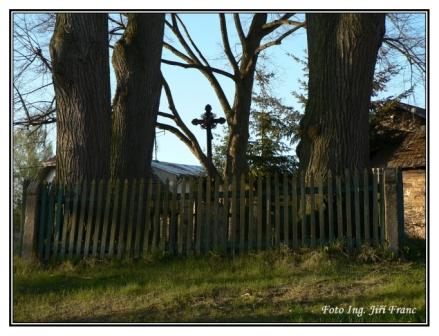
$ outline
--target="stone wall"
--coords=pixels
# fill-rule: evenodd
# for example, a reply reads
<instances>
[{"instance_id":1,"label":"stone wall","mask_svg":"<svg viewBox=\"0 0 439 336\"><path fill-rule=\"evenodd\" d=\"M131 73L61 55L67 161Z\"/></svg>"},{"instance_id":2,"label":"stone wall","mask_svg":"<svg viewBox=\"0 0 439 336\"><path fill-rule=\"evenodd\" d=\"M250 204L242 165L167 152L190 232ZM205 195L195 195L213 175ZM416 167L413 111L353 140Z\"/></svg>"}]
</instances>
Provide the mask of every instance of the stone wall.
<instances>
[{"instance_id":1,"label":"stone wall","mask_svg":"<svg viewBox=\"0 0 439 336\"><path fill-rule=\"evenodd\" d=\"M405 231L410 237L417 238L425 238L425 202L426 198L425 173L425 169L414 169L412 170L407 170L403 171L404 204L404 209Z\"/></svg>"}]
</instances>

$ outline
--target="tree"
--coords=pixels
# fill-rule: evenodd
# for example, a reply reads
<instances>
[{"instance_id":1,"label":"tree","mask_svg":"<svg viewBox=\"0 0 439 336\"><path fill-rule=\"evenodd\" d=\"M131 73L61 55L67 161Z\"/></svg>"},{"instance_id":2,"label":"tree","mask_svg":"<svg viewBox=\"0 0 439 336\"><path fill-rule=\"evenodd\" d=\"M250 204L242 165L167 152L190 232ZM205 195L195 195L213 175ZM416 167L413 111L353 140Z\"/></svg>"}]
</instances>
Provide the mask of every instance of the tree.
<instances>
[{"instance_id":1,"label":"tree","mask_svg":"<svg viewBox=\"0 0 439 336\"><path fill-rule=\"evenodd\" d=\"M109 176L110 143L111 121L108 39L108 31L107 14L102 14L59 13L56 17L55 29L50 44L50 51L52 63L51 67L56 100L56 119L57 131L56 170L57 180L62 183L71 184L81 179L104 178Z\"/></svg>"},{"instance_id":2,"label":"tree","mask_svg":"<svg viewBox=\"0 0 439 336\"><path fill-rule=\"evenodd\" d=\"M330 170L337 174L346 168L351 169L368 167L369 149L369 109L374 70L378 51L381 45L385 30L385 14L345 14L307 14L307 29L309 72L309 91L307 104L300 128L301 140L297 149L301 167L306 173L307 179L312 175L325 180Z\"/></svg>"},{"instance_id":3,"label":"tree","mask_svg":"<svg viewBox=\"0 0 439 336\"><path fill-rule=\"evenodd\" d=\"M134 14L127 14L128 23L121 38L114 46L112 61L117 81L117 87L113 103L112 132L111 176L121 178L138 178L150 175L156 121L160 99L161 85L162 87L160 68L164 28L164 14Z\"/></svg>"},{"instance_id":4,"label":"tree","mask_svg":"<svg viewBox=\"0 0 439 336\"><path fill-rule=\"evenodd\" d=\"M249 165L249 169L252 174L264 174L276 171L282 174L294 172L297 168L297 162L295 156L291 155L291 149L289 145L295 142L300 116L298 112L291 107L284 104L281 99L274 94L272 86L272 82L275 78L275 73L267 71L265 67L261 67L256 71L255 80L257 89L252 96L252 106L249 123L250 133L246 156ZM221 168L225 166L227 152L228 136L220 138L219 142L215 147L215 155L214 159L217 166Z\"/></svg>"},{"instance_id":5,"label":"tree","mask_svg":"<svg viewBox=\"0 0 439 336\"><path fill-rule=\"evenodd\" d=\"M249 133L249 121L254 79L258 58L261 52L274 45L279 45L288 36L305 26L304 22L299 22L292 19L293 13L284 14L269 22L267 13L257 13L252 16L250 24L246 33L245 33L238 13L233 15L234 22L241 46L239 55L234 54L230 45L228 29L225 14L219 14L220 28L224 54L228 60L231 72L211 66L206 58L194 42L182 20L175 14L171 14L171 21L166 21L166 24L176 37L185 52L179 50L171 44L165 42L163 46L184 62L163 59L162 63L178 66L197 69L206 77L216 94L226 117L228 128L227 157L225 171L227 175L239 175L248 171L247 152ZM224 76L234 82L235 93L232 105L228 100L218 80L215 75ZM282 26L292 27L274 37L266 42L262 42L264 38L267 38Z\"/></svg>"}]
</instances>

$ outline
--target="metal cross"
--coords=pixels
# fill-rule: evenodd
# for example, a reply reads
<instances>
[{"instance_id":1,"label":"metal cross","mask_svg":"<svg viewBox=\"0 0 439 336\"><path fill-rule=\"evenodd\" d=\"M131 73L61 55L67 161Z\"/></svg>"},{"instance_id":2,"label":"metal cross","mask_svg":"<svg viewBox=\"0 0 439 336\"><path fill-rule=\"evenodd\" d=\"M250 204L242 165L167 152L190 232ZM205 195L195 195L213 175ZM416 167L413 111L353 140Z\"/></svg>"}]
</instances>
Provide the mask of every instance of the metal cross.
<instances>
[{"instance_id":1,"label":"metal cross","mask_svg":"<svg viewBox=\"0 0 439 336\"><path fill-rule=\"evenodd\" d=\"M224 124L226 120L221 117L215 119L216 115L212 113L212 108L208 103L205 107L205 113L201 114L201 119L193 119L192 122L193 125L201 125L202 129L206 129L207 143L207 157L210 163L212 163L212 134L211 130L215 128L217 124Z\"/></svg>"}]
</instances>

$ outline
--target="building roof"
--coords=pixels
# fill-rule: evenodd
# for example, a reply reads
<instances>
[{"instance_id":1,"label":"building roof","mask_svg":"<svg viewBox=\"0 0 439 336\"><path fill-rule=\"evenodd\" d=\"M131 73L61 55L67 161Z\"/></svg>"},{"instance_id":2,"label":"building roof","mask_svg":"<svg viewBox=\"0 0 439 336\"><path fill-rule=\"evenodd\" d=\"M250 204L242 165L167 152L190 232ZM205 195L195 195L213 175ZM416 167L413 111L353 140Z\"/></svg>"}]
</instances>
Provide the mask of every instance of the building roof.
<instances>
[{"instance_id":1,"label":"building roof","mask_svg":"<svg viewBox=\"0 0 439 336\"><path fill-rule=\"evenodd\" d=\"M205 171L203 167L195 165L180 164L176 163L166 162L155 160L151 161L151 166L153 170L161 170L174 175L179 176L199 176L205 174Z\"/></svg>"}]
</instances>

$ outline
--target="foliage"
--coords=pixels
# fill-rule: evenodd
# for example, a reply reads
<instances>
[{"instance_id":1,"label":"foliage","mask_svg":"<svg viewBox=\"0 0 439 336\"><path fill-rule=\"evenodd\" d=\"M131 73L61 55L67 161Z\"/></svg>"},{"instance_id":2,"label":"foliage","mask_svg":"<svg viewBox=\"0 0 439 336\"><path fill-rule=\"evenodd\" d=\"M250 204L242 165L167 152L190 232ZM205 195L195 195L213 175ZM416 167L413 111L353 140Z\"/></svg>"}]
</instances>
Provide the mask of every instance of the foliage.
<instances>
[{"instance_id":1,"label":"foliage","mask_svg":"<svg viewBox=\"0 0 439 336\"><path fill-rule=\"evenodd\" d=\"M19 259L14 259L13 322L231 322L421 322L425 321L425 263L385 257L378 248L348 255L341 243L316 250L303 249L292 251L285 247L275 251L255 252L233 258L222 257L215 254L199 257L176 258L167 256L135 261L115 261L91 259L42 265L27 263ZM368 312L371 305L394 305L417 308L416 314L383 314L358 316L351 314L321 314L323 305L346 307L350 305L363 308Z\"/></svg>"},{"instance_id":2,"label":"foliage","mask_svg":"<svg viewBox=\"0 0 439 336\"><path fill-rule=\"evenodd\" d=\"M296 157L292 155L290 145L296 141L296 137L300 115L293 107L283 104L282 99L275 96L273 88L273 82L276 78L275 72L270 72L262 67L256 71L255 78L257 88L257 92L253 92L252 103L252 108L250 118L250 137L247 152L247 158L249 163L250 171L254 174L265 174L269 172L290 173L294 172L297 168L297 162ZM214 162L217 167L223 169L226 155L228 136L222 138L216 134L216 143L214 146Z\"/></svg>"}]
</instances>

